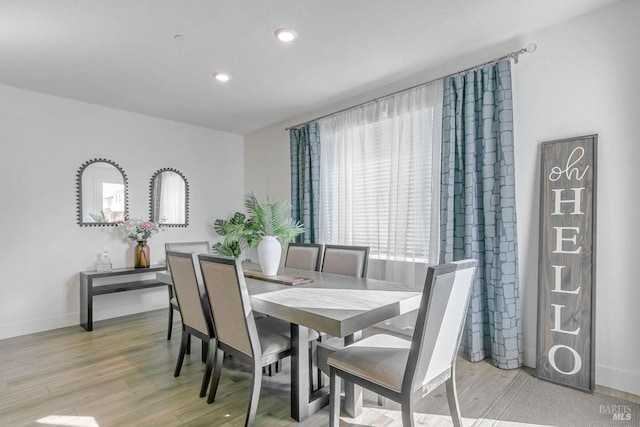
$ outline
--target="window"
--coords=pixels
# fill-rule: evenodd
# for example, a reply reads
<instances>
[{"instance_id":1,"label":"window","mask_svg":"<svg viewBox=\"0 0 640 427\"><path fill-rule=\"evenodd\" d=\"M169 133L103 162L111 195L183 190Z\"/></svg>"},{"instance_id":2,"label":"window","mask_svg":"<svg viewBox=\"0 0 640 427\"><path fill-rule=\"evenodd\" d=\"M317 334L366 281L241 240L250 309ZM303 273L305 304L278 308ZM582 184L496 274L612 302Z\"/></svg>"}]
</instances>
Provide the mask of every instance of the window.
<instances>
[{"instance_id":1,"label":"window","mask_svg":"<svg viewBox=\"0 0 640 427\"><path fill-rule=\"evenodd\" d=\"M321 239L325 243L370 246L372 258L393 261L429 262L433 255L437 256L437 230L439 187L439 156L442 94L440 85L428 85L400 93L320 120L321 161L320 228Z\"/></svg>"}]
</instances>

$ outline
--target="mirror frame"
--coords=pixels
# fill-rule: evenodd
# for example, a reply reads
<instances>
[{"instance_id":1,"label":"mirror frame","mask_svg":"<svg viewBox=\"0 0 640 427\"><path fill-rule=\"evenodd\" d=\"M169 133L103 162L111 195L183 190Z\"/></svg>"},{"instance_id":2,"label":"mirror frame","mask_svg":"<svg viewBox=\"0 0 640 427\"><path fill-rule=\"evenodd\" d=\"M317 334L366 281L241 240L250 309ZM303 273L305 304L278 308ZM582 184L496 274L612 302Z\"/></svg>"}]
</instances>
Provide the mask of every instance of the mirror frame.
<instances>
[{"instance_id":1,"label":"mirror frame","mask_svg":"<svg viewBox=\"0 0 640 427\"><path fill-rule=\"evenodd\" d=\"M154 197L154 184L156 179L161 173L166 172L173 172L179 175L183 180L185 184L185 222L183 223L170 224L158 223L163 227L187 227L189 224L189 201L190 194L189 189L189 185L188 181L184 175L178 170L174 168L161 168L152 175L150 182L149 192L150 196L149 211L149 216L150 220L154 222L158 222L156 218L154 218L153 211L155 198Z\"/></svg>"},{"instance_id":2,"label":"mirror frame","mask_svg":"<svg viewBox=\"0 0 640 427\"><path fill-rule=\"evenodd\" d=\"M102 158L97 158L88 161L81 165L77 173L76 178L77 206L77 225L90 227L95 226L116 226L121 223L121 221L115 222L83 222L82 201L82 176L87 167L95 163L107 163L116 168L122 176L124 185L124 216L125 220L129 218L129 212L128 181L126 174L122 168L116 163L110 160Z\"/></svg>"}]
</instances>

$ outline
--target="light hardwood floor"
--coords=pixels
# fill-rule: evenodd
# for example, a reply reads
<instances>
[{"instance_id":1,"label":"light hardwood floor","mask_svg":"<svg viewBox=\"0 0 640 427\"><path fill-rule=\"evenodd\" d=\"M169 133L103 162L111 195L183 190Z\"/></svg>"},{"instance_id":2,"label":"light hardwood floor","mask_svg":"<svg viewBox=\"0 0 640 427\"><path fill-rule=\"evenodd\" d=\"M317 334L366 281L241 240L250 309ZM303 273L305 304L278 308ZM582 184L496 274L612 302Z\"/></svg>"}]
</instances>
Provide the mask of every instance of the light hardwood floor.
<instances>
[{"instance_id":1,"label":"light hardwood floor","mask_svg":"<svg viewBox=\"0 0 640 427\"><path fill-rule=\"evenodd\" d=\"M97 322L93 332L86 332L79 326L60 329L0 341L0 426L47 425L88 426L174 426L182 425L237 426L243 424L248 403L250 375L245 365L226 358L216 402L210 405L198 396L204 365L201 361L199 340L194 340L191 356L186 357L180 377L174 378L173 373L179 345L179 319L174 323L174 340L166 341L166 309ZM481 417L505 390L518 371L500 370L484 362L472 364L460 359L458 363L458 389L462 412L466 425ZM328 422L327 408L299 424L289 417L289 363L287 359L282 372L272 377L264 377L256 421L256 426L325 426ZM382 407L377 406L375 396L365 392L365 411L356 419L342 418L342 425L374 425L378 426L401 425L399 406L390 400ZM416 409L417 425L451 426L444 386L420 401Z\"/></svg>"}]
</instances>

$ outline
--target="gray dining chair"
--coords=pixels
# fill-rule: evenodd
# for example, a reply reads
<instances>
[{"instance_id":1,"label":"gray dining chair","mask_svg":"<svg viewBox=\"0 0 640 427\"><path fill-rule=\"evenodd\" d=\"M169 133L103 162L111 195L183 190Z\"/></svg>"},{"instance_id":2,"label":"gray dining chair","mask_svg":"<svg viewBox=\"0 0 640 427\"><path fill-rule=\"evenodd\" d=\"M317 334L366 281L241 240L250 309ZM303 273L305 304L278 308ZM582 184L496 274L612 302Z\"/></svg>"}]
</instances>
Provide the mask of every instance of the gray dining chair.
<instances>
[{"instance_id":1,"label":"gray dining chair","mask_svg":"<svg viewBox=\"0 0 640 427\"><path fill-rule=\"evenodd\" d=\"M339 245L324 245L321 272L364 278L367 274L369 253L369 247L363 246ZM321 334L318 342L313 349L313 355L314 370L316 379L312 380L312 384L317 384L317 388L323 388L325 381L323 374L321 355L326 360L326 355L337 349L335 339L330 338L325 334ZM343 340L337 340L339 343ZM328 373L325 369L324 373Z\"/></svg>"},{"instance_id":2,"label":"gray dining chair","mask_svg":"<svg viewBox=\"0 0 640 427\"><path fill-rule=\"evenodd\" d=\"M252 386L245 426L252 425L256 414L262 379L262 368L291 355L291 323L272 317L265 317L258 320L254 318L249 295L245 281L242 267L239 260L199 254L199 262L212 315L216 338L216 347L213 358L213 375L207 402L212 403L215 399L221 375L224 353L232 354L236 359L246 363L252 367ZM309 340L316 340L318 335L310 333Z\"/></svg>"},{"instance_id":3,"label":"gray dining chair","mask_svg":"<svg viewBox=\"0 0 640 427\"><path fill-rule=\"evenodd\" d=\"M324 245L320 244L288 243L284 266L286 268L292 268L313 271L320 271ZM315 357L316 353L316 345L314 341L310 349L310 359L313 363L309 373L310 382L312 389L319 388L322 380L321 375L317 367L317 361ZM318 382L314 383L316 377Z\"/></svg>"},{"instance_id":4,"label":"gray dining chair","mask_svg":"<svg viewBox=\"0 0 640 427\"><path fill-rule=\"evenodd\" d=\"M325 245L321 271L326 273L330 273L364 278L367 274L369 251L369 247L363 246L329 245Z\"/></svg>"},{"instance_id":5,"label":"gray dining chair","mask_svg":"<svg viewBox=\"0 0 640 427\"><path fill-rule=\"evenodd\" d=\"M207 254L211 254L211 244L207 241L196 241L192 242L177 242L165 243L165 254L170 251L181 252L193 254L193 253L197 254L202 253ZM176 300L175 295L170 299L169 310L167 340L171 340L173 327L174 311L179 311L179 307ZM200 274L198 269L195 273ZM201 278L199 278L199 283L201 283Z\"/></svg>"},{"instance_id":6,"label":"gray dining chair","mask_svg":"<svg viewBox=\"0 0 640 427\"><path fill-rule=\"evenodd\" d=\"M469 302L477 261L470 259L452 263L429 267L413 338L409 340L386 334L380 334L369 337L334 352L328 359L330 374L330 427L339 426L341 378L400 403L403 426L413 426L413 403L445 382L450 412L455 427L462 425L455 383L455 363Z\"/></svg>"},{"instance_id":7,"label":"gray dining chair","mask_svg":"<svg viewBox=\"0 0 640 427\"><path fill-rule=\"evenodd\" d=\"M313 244L289 243L285 259L284 267L289 268L293 268L312 271L320 271L323 251L323 244Z\"/></svg>"},{"instance_id":8,"label":"gray dining chair","mask_svg":"<svg viewBox=\"0 0 640 427\"><path fill-rule=\"evenodd\" d=\"M203 357L206 353L206 366L199 396L204 398L211 375L213 364L213 356L210 348L211 342L215 340L215 334L209 309L208 304L200 291L197 275L197 255L183 252L167 251L166 257L173 284L177 303L180 309L182 320L182 336L179 353L174 373L175 377L179 376L187 349L190 336L195 336L202 340L203 346L207 351L203 351Z\"/></svg>"}]
</instances>

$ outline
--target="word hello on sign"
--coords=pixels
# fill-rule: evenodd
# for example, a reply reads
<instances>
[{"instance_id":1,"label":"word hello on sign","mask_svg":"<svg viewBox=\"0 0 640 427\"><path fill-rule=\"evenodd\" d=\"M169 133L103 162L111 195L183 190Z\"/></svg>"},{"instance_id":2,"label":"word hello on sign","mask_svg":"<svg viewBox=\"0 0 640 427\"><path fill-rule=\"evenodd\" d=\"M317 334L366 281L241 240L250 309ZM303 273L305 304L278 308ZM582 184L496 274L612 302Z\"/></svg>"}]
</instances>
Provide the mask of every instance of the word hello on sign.
<instances>
[{"instance_id":1,"label":"word hello on sign","mask_svg":"<svg viewBox=\"0 0 640 427\"><path fill-rule=\"evenodd\" d=\"M541 174L541 198L538 311L537 356L536 374L539 378L587 391L593 391L595 387L595 244L595 195L597 135L542 143Z\"/></svg>"}]
</instances>

